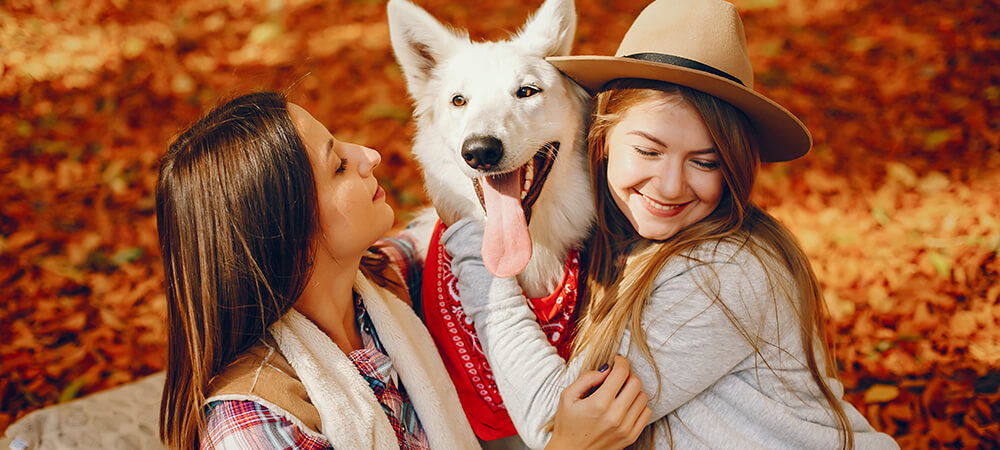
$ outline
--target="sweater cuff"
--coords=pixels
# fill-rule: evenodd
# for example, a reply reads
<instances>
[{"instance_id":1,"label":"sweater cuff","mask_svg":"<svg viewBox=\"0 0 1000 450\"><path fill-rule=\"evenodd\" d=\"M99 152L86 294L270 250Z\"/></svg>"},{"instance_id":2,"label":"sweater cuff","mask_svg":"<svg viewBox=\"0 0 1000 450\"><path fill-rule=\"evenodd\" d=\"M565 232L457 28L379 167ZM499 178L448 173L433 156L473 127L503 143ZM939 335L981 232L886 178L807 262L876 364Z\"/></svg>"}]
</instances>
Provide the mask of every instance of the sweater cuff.
<instances>
[{"instance_id":1,"label":"sweater cuff","mask_svg":"<svg viewBox=\"0 0 1000 450\"><path fill-rule=\"evenodd\" d=\"M470 219L461 219L447 229L440 239L451 259L451 269L458 282L461 302L466 315L475 322L482 322L488 310L506 310L524 302L522 290L515 277L503 278L496 277L485 268L481 254L482 239L484 226L481 222Z\"/></svg>"},{"instance_id":2,"label":"sweater cuff","mask_svg":"<svg viewBox=\"0 0 1000 450\"><path fill-rule=\"evenodd\" d=\"M447 252L452 258L475 257L481 258L481 251L484 226L481 222L468 218L463 218L446 228L440 238L440 242L445 248Z\"/></svg>"}]
</instances>

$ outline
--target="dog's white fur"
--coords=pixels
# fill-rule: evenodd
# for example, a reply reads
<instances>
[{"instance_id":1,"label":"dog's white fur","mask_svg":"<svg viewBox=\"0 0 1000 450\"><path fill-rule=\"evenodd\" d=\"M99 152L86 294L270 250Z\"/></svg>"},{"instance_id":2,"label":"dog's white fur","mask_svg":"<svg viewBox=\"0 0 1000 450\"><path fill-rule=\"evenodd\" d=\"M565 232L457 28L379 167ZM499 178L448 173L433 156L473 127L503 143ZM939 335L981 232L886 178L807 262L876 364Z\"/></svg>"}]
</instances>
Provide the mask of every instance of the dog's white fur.
<instances>
[{"instance_id":1,"label":"dog's white fur","mask_svg":"<svg viewBox=\"0 0 1000 450\"><path fill-rule=\"evenodd\" d=\"M592 226L594 212L585 146L587 93L543 59L548 56L567 55L570 51L577 23L573 0L547 0L518 33L506 42L471 42L466 34L448 29L422 9L405 0L391 0L388 5L388 19L393 49L405 76L409 92L414 101L417 130L413 146L414 155L422 167L426 189L436 208L448 217L485 217L471 180L485 175L467 165L461 154L462 144L468 136L489 135L502 141L504 154L498 165L498 172L512 171L527 163L545 143L560 141L560 150L532 212L528 230L532 240L532 258L517 278L527 295L534 297L548 295L562 280L565 259L570 248L580 245ZM418 233L424 255L434 220L426 220ZM541 88L541 93L523 99L514 95L523 85ZM462 107L456 107L450 102L455 94L461 94L468 102Z\"/></svg>"}]
</instances>

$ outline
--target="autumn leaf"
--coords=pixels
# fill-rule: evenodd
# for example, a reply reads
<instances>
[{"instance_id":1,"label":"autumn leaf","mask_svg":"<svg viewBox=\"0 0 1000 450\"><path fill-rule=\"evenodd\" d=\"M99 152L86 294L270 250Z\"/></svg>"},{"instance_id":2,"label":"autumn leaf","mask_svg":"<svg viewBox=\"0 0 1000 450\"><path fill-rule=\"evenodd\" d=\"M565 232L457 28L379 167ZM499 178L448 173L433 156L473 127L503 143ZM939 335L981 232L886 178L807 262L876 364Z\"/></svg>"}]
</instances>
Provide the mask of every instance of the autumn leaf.
<instances>
[{"instance_id":1,"label":"autumn leaf","mask_svg":"<svg viewBox=\"0 0 1000 450\"><path fill-rule=\"evenodd\" d=\"M396 230L428 201L410 149L415 128L405 82L391 51L383 1L210 2L180 0L165 8L146 8L138 2L65 0L57 2L6 2L0 16L0 190L0 430L35 409L109 388L165 368L166 304L154 213L158 160L170 138L223 97L257 89L282 90L331 127L338 138L379 149L383 162L375 171L397 213ZM999 5L990 1L921 2L854 0L736 0L744 23L757 91L789 109L808 126L815 145L806 158L763 166L752 198L797 236L817 275L827 305L826 329L848 400L878 429L890 433L905 448L989 448L1000 440L1000 257L1000 98ZM541 2L415 0L437 18L469 32L471 40L506 39ZM649 0L579 1L575 54L613 54L632 20Z\"/></svg>"},{"instance_id":2,"label":"autumn leaf","mask_svg":"<svg viewBox=\"0 0 1000 450\"><path fill-rule=\"evenodd\" d=\"M895 386L889 385L877 384L872 386L865 391L864 400L867 403L882 403L890 401L899 396L899 388Z\"/></svg>"}]
</instances>

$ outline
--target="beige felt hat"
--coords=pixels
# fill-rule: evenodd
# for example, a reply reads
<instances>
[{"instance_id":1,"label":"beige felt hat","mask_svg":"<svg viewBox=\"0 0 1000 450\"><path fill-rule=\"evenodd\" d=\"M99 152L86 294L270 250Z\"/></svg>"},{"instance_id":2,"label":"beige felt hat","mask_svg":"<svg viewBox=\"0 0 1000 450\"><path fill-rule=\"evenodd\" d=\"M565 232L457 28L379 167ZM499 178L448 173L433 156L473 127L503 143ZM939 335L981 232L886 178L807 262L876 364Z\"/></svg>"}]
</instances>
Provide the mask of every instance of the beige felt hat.
<instances>
[{"instance_id":1,"label":"beige felt hat","mask_svg":"<svg viewBox=\"0 0 1000 450\"><path fill-rule=\"evenodd\" d=\"M753 90L753 73L747 50L744 29L739 15L733 4L720 0L655 0L640 13L626 34L614 56L578 56L548 57L548 61L592 93L599 91L607 82L622 78L638 78L664 81L696 89L724 100L741 110L748 116L758 138L761 160L768 162L788 161L806 154L811 147L811 136L802 122L783 107Z\"/></svg>"}]
</instances>

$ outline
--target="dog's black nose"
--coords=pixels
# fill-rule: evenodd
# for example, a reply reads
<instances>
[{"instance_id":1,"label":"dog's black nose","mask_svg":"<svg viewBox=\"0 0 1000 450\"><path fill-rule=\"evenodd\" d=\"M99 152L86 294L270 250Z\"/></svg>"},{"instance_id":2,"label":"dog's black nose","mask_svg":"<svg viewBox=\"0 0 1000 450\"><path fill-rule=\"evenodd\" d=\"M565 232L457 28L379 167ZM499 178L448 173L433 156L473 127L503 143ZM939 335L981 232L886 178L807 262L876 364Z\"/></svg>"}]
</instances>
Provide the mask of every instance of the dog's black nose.
<instances>
[{"instance_id":1,"label":"dog's black nose","mask_svg":"<svg viewBox=\"0 0 1000 450\"><path fill-rule=\"evenodd\" d=\"M501 159L503 155L503 143L498 139L491 136L474 136L466 139L462 147L462 157L471 168L479 170L487 170L493 168Z\"/></svg>"}]
</instances>

